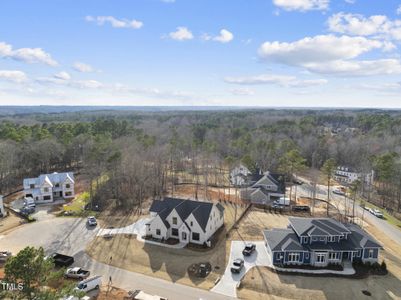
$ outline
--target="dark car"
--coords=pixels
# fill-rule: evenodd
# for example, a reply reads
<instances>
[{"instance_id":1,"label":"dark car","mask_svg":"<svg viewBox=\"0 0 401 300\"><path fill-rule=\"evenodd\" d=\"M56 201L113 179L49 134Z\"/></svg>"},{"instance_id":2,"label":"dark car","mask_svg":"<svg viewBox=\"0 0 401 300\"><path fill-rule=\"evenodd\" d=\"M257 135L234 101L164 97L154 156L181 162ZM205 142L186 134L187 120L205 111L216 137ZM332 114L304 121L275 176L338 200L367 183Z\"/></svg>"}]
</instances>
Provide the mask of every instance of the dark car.
<instances>
[{"instance_id":1,"label":"dark car","mask_svg":"<svg viewBox=\"0 0 401 300\"><path fill-rule=\"evenodd\" d=\"M231 272L234 273L240 273L244 266L244 260L242 259L235 259L233 263L233 266L231 268Z\"/></svg>"},{"instance_id":2,"label":"dark car","mask_svg":"<svg viewBox=\"0 0 401 300\"><path fill-rule=\"evenodd\" d=\"M252 243L248 243L247 245L246 243L244 250L242 252L244 256L248 256L252 255L252 254L256 249L256 245Z\"/></svg>"},{"instance_id":3,"label":"dark car","mask_svg":"<svg viewBox=\"0 0 401 300\"><path fill-rule=\"evenodd\" d=\"M310 211L310 207L308 206L300 205L295 206L293 207L293 211L304 212L308 212Z\"/></svg>"},{"instance_id":4,"label":"dark car","mask_svg":"<svg viewBox=\"0 0 401 300\"><path fill-rule=\"evenodd\" d=\"M67 267L73 264L74 262L74 257L58 253L54 253L49 257L52 258L56 267Z\"/></svg>"}]
</instances>

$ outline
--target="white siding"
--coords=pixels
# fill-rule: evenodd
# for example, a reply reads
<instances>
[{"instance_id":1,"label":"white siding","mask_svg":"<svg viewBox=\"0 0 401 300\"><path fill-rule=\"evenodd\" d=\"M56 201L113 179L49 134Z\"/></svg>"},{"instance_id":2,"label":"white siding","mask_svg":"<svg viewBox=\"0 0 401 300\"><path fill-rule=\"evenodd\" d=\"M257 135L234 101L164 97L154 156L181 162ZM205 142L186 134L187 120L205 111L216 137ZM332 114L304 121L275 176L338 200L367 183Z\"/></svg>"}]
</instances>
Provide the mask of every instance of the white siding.
<instances>
[{"instance_id":1,"label":"white siding","mask_svg":"<svg viewBox=\"0 0 401 300\"><path fill-rule=\"evenodd\" d=\"M165 225L159 216L156 216L151 222L150 220L150 224L147 229L147 235L150 235L155 238L162 238L167 239L168 237L168 231ZM157 229L160 229L160 235L157 235L156 232Z\"/></svg>"}]
</instances>

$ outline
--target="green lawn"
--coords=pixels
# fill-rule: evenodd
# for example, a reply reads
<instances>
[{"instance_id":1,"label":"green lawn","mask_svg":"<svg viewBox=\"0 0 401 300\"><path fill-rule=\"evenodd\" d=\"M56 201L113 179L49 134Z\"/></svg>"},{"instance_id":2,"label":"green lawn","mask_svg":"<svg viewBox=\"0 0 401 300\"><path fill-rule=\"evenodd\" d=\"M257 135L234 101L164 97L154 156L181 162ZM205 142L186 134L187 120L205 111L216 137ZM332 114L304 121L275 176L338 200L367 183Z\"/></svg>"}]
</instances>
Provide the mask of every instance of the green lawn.
<instances>
[{"instance_id":1,"label":"green lawn","mask_svg":"<svg viewBox=\"0 0 401 300\"><path fill-rule=\"evenodd\" d=\"M64 211L73 212L71 213L77 214L83 211L84 210L84 206L88 203L89 199L89 194L88 192L84 192L80 194L72 201L72 202L63 206Z\"/></svg>"}]
</instances>

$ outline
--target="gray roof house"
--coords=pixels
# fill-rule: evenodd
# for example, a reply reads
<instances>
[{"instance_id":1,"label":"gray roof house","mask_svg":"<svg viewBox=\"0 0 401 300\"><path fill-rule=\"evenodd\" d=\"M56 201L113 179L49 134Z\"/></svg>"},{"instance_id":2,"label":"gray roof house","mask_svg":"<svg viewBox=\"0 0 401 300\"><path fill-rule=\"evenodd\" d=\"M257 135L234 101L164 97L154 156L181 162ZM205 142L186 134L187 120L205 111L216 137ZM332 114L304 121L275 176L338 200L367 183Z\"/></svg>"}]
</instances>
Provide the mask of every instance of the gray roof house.
<instances>
[{"instance_id":1,"label":"gray roof house","mask_svg":"<svg viewBox=\"0 0 401 300\"><path fill-rule=\"evenodd\" d=\"M285 189L286 191L284 175L280 174L268 172L263 173L265 174L253 174L248 177L248 187L241 189L241 197L248 200L254 204L268 205L272 205L273 201L285 196Z\"/></svg>"},{"instance_id":2,"label":"gray roof house","mask_svg":"<svg viewBox=\"0 0 401 300\"><path fill-rule=\"evenodd\" d=\"M340 264L345 261L352 262L356 260L366 262L378 262L379 250L383 248L375 239L355 224L344 224L330 218L311 218L289 217L290 225L285 229L280 229L264 230L264 236L267 249L272 258L273 264L278 265L310 265L318 267L324 267L331 263Z\"/></svg>"},{"instance_id":3,"label":"gray roof house","mask_svg":"<svg viewBox=\"0 0 401 300\"><path fill-rule=\"evenodd\" d=\"M166 197L162 200L154 200L149 210L152 219L146 225L146 236L158 239L166 240L171 238L176 239L180 242L185 244L190 243L203 244L208 242L213 234L224 224L224 207L219 203L205 202Z\"/></svg>"},{"instance_id":4,"label":"gray roof house","mask_svg":"<svg viewBox=\"0 0 401 300\"><path fill-rule=\"evenodd\" d=\"M52 202L57 199L70 199L75 197L74 187L75 183L74 176L72 172L68 172L60 173L55 172L50 174L42 174L38 177L34 178L27 178L23 180L23 185L25 197L29 197L33 198L36 203L45 203Z\"/></svg>"}]
</instances>

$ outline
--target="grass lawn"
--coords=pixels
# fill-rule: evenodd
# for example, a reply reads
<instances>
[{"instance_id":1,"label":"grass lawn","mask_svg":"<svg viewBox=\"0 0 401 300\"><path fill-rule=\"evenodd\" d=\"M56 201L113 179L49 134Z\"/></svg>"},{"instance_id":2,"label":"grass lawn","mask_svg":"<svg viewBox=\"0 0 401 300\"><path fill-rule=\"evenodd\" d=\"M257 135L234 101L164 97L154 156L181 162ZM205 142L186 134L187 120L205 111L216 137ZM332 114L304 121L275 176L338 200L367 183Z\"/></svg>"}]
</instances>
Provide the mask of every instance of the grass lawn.
<instances>
[{"instance_id":1,"label":"grass lawn","mask_svg":"<svg viewBox=\"0 0 401 300\"><path fill-rule=\"evenodd\" d=\"M71 212L75 214L77 214L81 213L84 209L85 205L88 203L89 199L89 194L88 192L84 192L78 195L68 204L63 205L63 207L64 211Z\"/></svg>"}]
</instances>

